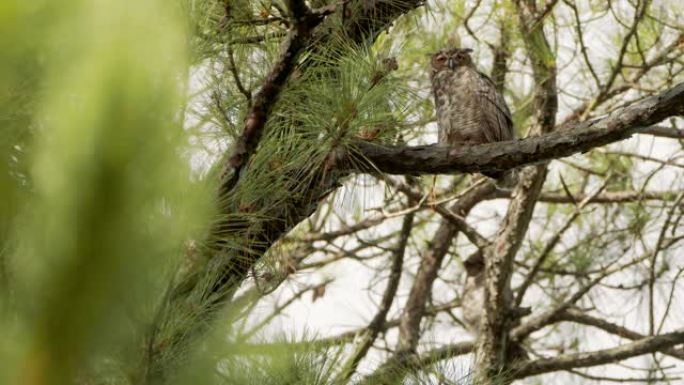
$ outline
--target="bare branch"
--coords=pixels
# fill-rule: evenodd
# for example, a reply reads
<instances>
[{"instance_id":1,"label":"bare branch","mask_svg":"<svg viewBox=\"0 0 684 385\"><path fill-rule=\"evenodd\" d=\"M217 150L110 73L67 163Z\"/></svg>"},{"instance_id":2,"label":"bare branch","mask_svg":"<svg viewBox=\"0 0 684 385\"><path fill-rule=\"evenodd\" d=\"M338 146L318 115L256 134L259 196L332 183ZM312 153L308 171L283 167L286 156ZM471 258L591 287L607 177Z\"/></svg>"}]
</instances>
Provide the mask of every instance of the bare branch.
<instances>
[{"instance_id":1,"label":"bare branch","mask_svg":"<svg viewBox=\"0 0 684 385\"><path fill-rule=\"evenodd\" d=\"M577 7L575 3L568 0L564 0L565 4L572 9L575 21L575 31L579 40L580 48L583 57L586 65L588 69L594 80L595 84L598 89L601 89L601 82L588 56L587 47L584 40L584 36L582 23L580 19L579 14Z\"/></svg>"},{"instance_id":2,"label":"bare branch","mask_svg":"<svg viewBox=\"0 0 684 385\"><path fill-rule=\"evenodd\" d=\"M482 250L486 246L490 243L485 237L478 233L476 229L467 224L464 217L467 213L474 205L487 198L496 190L492 182L483 180L482 183L472 186L461 194L458 201L448 208L442 204L432 206L433 210L437 213L458 231L463 233L469 240L473 244ZM413 200L417 200L421 199L421 193L404 184L394 182L393 186Z\"/></svg>"},{"instance_id":3,"label":"bare branch","mask_svg":"<svg viewBox=\"0 0 684 385\"><path fill-rule=\"evenodd\" d=\"M523 324L515 328L512 332L513 339L521 341L535 331L539 330L545 326L556 322L559 314L570 308L600 282L607 277L615 273L642 262L650 257L650 253L634 259L622 265L612 268L606 268L600 269L601 273L596 277L582 287L567 299L553 308L538 315L531 317Z\"/></svg>"},{"instance_id":4,"label":"bare branch","mask_svg":"<svg viewBox=\"0 0 684 385\"><path fill-rule=\"evenodd\" d=\"M643 17L650 4L650 0L646 0L642 3L640 0L637 4L632 24L629 28L619 52L616 64L614 66L605 84L604 91L609 91L618 75L621 73L625 54L627 53L627 49L632 38L636 34L639 24L643 19Z\"/></svg>"},{"instance_id":5,"label":"bare branch","mask_svg":"<svg viewBox=\"0 0 684 385\"><path fill-rule=\"evenodd\" d=\"M373 344L379 333L383 330L386 318L396 294L401 276L405 251L412 230L414 214L411 213L405 216L399 238L398 244L392 256L392 262L389 280L381 301L378 311L372 320L369 324L367 329L368 333L356 349L349 362L345 366L344 377L347 381L355 370L361 360L367 353Z\"/></svg>"},{"instance_id":6,"label":"bare branch","mask_svg":"<svg viewBox=\"0 0 684 385\"><path fill-rule=\"evenodd\" d=\"M581 324L595 327L609 333L631 340L640 340L648 336L633 331L626 328L596 317L589 315L585 312L575 308L569 308L558 315L556 320L563 321L569 321ZM667 348L660 350L663 353L684 361L684 350L682 349Z\"/></svg>"},{"instance_id":7,"label":"bare branch","mask_svg":"<svg viewBox=\"0 0 684 385\"><path fill-rule=\"evenodd\" d=\"M574 370L570 369L568 372L581 377L584 378L595 381L601 381L623 383L636 383L641 384L648 383L669 382L680 379L680 377L647 377L638 378L630 377L618 377L600 376L592 375L582 372L578 370Z\"/></svg>"},{"instance_id":8,"label":"bare branch","mask_svg":"<svg viewBox=\"0 0 684 385\"><path fill-rule=\"evenodd\" d=\"M684 130L671 127L664 126L658 125L653 125L643 129L639 131L639 134L647 134L655 136L662 137L678 139L684 139Z\"/></svg>"},{"instance_id":9,"label":"bare branch","mask_svg":"<svg viewBox=\"0 0 684 385\"><path fill-rule=\"evenodd\" d=\"M383 383L395 383L401 380L393 377L401 374L400 368L415 356L415 350L418 342L421 322L426 312L427 303L431 294L432 286L453 239L464 228L450 221L445 217L431 240L429 249L424 253L415 279L402 313L399 324L400 334L397 352L384 363L371 375L363 381L368 384ZM448 212L464 216L479 202L484 199L496 189L491 181L487 181L474 186L460 197L450 208L442 208ZM397 188L415 199L416 193L411 191L409 186L397 186Z\"/></svg>"},{"instance_id":10,"label":"bare branch","mask_svg":"<svg viewBox=\"0 0 684 385\"><path fill-rule=\"evenodd\" d=\"M554 234L541 252L532 269L519 288L515 300L515 305L519 306L528 288L532 283L536 275L548 256L555 246L560 240L561 236L568 230L571 225L580 214L582 209L594 198L602 191L605 186L605 184L593 194L585 198L578 204L576 206L575 212L568 218L566 220L565 224ZM572 196L568 196L569 200L573 198Z\"/></svg>"},{"instance_id":11,"label":"bare branch","mask_svg":"<svg viewBox=\"0 0 684 385\"><path fill-rule=\"evenodd\" d=\"M653 191L646 191L642 192L638 191L612 191L601 193L594 197L590 197L588 203L623 203L645 201L661 201L674 200L681 191L665 191L661 192ZM547 192L549 193L542 193L539 199L540 202L551 203L573 203L567 195L563 194ZM582 194L578 194L573 197L577 200L582 201L586 199L588 195ZM502 191L497 193L497 197L504 197L509 195Z\"/></svg>"},{"instance_id":12,"label":"bare branch","mask_svg":"<svg viewBox=\"0 0 684 385\"><path fill-rule=\"evenodd\" d=\"M684 328L674 332L641 339L629 344L622 345L614 348L582 353L563 355L557 357L540 359L523 363L514 371L513 375L516 379L546 373L553 371L584 367L590 367L615 362L645 354L657 352L684 343Z\"/></svg>"}]
</instances>

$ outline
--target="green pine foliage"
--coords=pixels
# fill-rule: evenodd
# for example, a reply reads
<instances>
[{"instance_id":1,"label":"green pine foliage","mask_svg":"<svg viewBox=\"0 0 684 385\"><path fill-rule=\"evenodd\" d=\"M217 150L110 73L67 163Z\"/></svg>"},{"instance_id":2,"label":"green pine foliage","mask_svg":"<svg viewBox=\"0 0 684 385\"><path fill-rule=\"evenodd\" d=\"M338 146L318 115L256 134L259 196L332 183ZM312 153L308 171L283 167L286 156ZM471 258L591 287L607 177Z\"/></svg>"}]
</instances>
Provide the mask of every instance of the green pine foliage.
<instances>
[{"instance_id":1,"label":"green pine foliage","mask_svg":"<svg viewBox=\"0 0 684 385\"><path fill-rule=\"evenodd\" d=\"M221 202L214 202L215 173L192 179L185 155L189 136L198 134L208 122L221 129L216 138L230 144L240 133L241 123L251 102L244 97L245 89L254 93L280 51L278 39L255 46L235 45L227 52L225 42L251 35L256 28L242 22L260 8L250 2L231 2L233 19L225 21L223 4L213 1L188 1L174 7L157 0L144 3L71 0L55 5L9 1L1 5L3 59L0 68L2 111L0 210L2 214L0 256L3 290L2 384L135 383L152 378L149 374L185 363L194 350L203 365L215 366L215 358L202 355L196 327L213 321L217 306L213 284L226 260L211 258L217 252L215 235L207 236L215 204L237 231L219 234L222 251L234 264L267 246L251 236L284 210L300 211L291 201L316 203L322 196L305 194L359 141L395 142L403 123L412 113L413 96L385 56L335 40L326 49L300 58L307 71L295 74L281 94L256 153L245 170L240 186ZM332 384L333 372L323 379L321 367L335 367L306 348L298 354L245 365L240 358L226 360L217 373L223 383L242 383L225 371L231 366L250 369L241 374L270 384L289 377L291 383ZM178 112L195 108L186 78L192 63L209 74L199 94L213 97L203 116L186 130ZM167 289L190 276L190 292ZM230 68L240 66L239 84ZM226 311L225 319L233 317L234 308ZM154 356L154 364L145 361L145 356Z\"/></svg>"}]
</instances>

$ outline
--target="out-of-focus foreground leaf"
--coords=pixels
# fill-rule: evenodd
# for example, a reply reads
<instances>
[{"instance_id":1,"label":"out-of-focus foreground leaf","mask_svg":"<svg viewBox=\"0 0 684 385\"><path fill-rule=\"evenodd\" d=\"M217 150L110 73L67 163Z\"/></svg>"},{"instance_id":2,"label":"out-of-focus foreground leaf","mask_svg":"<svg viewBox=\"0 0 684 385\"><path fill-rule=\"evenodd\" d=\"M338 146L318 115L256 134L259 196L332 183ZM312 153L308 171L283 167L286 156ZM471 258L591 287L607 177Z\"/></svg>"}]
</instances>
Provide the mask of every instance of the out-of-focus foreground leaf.
<instances>
[{"instance_id":1,"label":"out-of-focus foreground leaf","mask_svg":"<svg viewBox=\"0 0 684 385\"><path fill-rule=\"evenodd\" d=\"M139 341L163 286L188 236L201 230L207 202L201 189L191 183L181 148L185 138L179 114L187 69L185 24L174 5L163 1L96 1L70 0L57 3L10 0L0 4L0 47L7 59L0 60L0 84L7 85L0 96L2 131L0 173L0 196L3 231L11 236L2 236L4 297L3 340L0 356L0 382L12 384L70 384L98 373L98 380L113 384L126 376L125 362L134 363L140 350ZM9 160L24 146L29 149L16 164L26 165L25 181L11 169ZM28 187L16 194L22 183Z\"/></svg>"}]
</instances>

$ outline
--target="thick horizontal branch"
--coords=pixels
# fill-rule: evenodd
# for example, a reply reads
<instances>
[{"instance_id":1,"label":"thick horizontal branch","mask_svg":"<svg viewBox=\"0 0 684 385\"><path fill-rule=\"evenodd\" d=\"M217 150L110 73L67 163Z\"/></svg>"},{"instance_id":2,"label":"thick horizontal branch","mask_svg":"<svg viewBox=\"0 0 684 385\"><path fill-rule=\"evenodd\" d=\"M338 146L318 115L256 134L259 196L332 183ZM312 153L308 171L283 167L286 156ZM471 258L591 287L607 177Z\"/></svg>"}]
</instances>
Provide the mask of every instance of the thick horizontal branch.
<instances>
[{"instance_id":1,"label":"thick horizontal branch","mask_svg":"<svg viewBox=\"0 0 684 385\"><path fill-rule=\"evenodd\" d=\"M569 129L515 141L500 142L473 146L453 147L434 145L410 146L386 146L360 141L355 144L357 151L373 165L364 171L376 170L392 174L444 174L468 172L496 172L588 151L596 147L623 140L669 117L684 114L684 82L671 89L616 111L607 116L583 123Z\"/></svg>"},{"instance_id":2,"label":"thick horizontal branch","mask_svg":"<svg viewBox=\"0 0 684 385\"><path fill-rule=\"evenodd\" d=\"M684 343L684 329L675 332L644 338L635 342L619 346L614 348L582 353L563 355L552 358L545 358L527 362L518 367L514 374L514 378L521 378L550 372L560 370L566 370L575 368L596 366L616 362L641 355L660 351Z\"/></svg>"},{"instance_id":3,"label":"thick horizontal branch","mask_svg":"<svg viewBox=\"0 0 684 385\"><path fill-rule=\"evenodd\" d=\"M645 201L667 201L676 199L680 191L646 191L642 192L636 191L618 191L614 192L605 192L589 198L588 203L623 203ZM556 193L543 193L539 199L540 202L551 203L574 203L572 199L566 194ZM574 201L582 201L588 197L584 194L573 195ZM506 196L505 192L496 192L502 197Z\"/></svg>"}]
</instances>

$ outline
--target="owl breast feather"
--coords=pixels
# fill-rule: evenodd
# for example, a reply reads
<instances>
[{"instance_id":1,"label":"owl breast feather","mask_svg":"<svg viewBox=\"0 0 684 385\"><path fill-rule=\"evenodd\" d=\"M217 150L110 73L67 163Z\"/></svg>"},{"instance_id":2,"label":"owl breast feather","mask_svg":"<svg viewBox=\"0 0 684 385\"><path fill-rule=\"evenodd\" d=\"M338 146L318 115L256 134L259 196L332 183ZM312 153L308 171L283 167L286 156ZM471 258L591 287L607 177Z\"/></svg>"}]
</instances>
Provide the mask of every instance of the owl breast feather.
<instances>
[{"instance_id":1,"label":"owl breast feather","mask_svg":"<svg viewBox=\"0 0 684 385\"><path fill-rule=\"evenodd\" d=\"M472 144L479 144L512 139L508 137L513 128L509 123L510 119L500 107L494 104L499 101L504 103L503 109L508 110L503 99L498 93L491 82L474 68L466 67L461 67L455 71L444 70L434 76L433 81L437 120L439 129L439 143L453 145L464 142Z\"/></svg>"}]
</instances>

